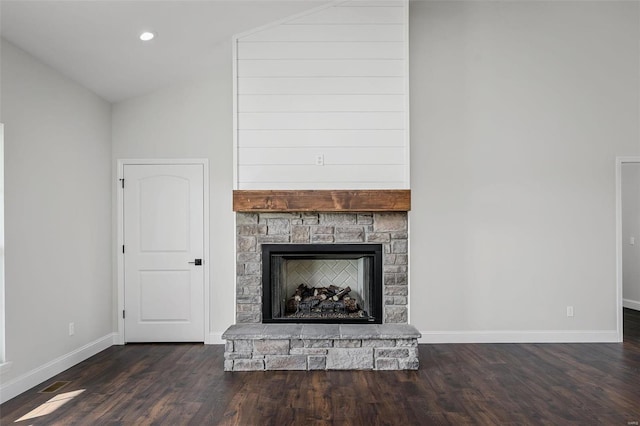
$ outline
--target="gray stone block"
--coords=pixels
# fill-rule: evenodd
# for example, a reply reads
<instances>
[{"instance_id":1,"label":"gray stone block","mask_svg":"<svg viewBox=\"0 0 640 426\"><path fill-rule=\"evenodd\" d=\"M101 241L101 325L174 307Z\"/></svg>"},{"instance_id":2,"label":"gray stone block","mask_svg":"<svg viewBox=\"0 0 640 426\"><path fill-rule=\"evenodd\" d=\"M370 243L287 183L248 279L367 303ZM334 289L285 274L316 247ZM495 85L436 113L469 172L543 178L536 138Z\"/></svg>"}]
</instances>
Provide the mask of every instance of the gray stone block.
<instances>
[{"instance_id":1,"label":"gray stone block","mask_svg":"<svg viewBox=\"0 0 640 426\"><path fill-rule=\"evenodd\" d=\"M303 213L302 216L303 223L306 225L311 225L318 224L319 220L319 218L318 214L315 214Z\"/></svg>"},{"instance_id":2,"label":"gray stone block","mask_svg":"<svg viewBox=\"0 0 640 426\"><path fill-rule=\"evenodd\" d=\"M362 346L364 347L385 348L394 347L395 345L395 340L393 339L367 339L362 341Z\"/></svg>"},{"instance_id":3,"label":"gray stone block","mask_svg":"<svg viewBox=\"0 0 640 426\"><path fill-rule=\"evenodd\" d=\"M270 212L268 213L259 213L259 222L261 223L266 222L271 219L286 219L288 220L302 217L300 213L290 212Z\"/></svg>"},{"instance_id":4,"label":"gray stone block","mask_svg":"<svg viewBox=\"0 0 640 426\"><path fill-rule=\"evenodd\" d=\"M237 284L238 286L249 287L261 287L262 285L261 277L259 276L240 276L238 277L237 278Z\"/></svg>"},{"instance_id":5,"label":"gray stone block","mask_svg":"<svg viewBox=\"0 0 640 426\"><path fill-rule=\"evenodd\" d=\"M228 360L248 359L252 359L252 355L249 351L249 353L238 353L235 352L231 353L225 353L225 359Z\"/></svg>"},{"instance_id":6,"label":"gray stone block","mask_svg":"<svg viewBox=\"0 0 640 426\"><path fill-rule=\"evenodd\" d=\"M385 273L407 273L408 266L404 265L399 265L395 264L391 265L389 264L385 264L384 269Z\"/></svg>"},{"instance_id":7,"label":"gray stone block","mask_svg":"<svg viewBox=\"0 0 640 426\"><path fill-rule=\"evenodd\" d=\"M278 235L289 234L291 228L289 219L268 219L267 222L267 235Z\"/></svg>"},{"instance_id":8,"label":"gray stone block","mask_svg":"<svg viewBox=\"0 0 640 426\"><path fill-rule=\"evenodd\" d=\"M419 362L418 358L408 358L404 359L400 359L398 360L399 366L400 369L405 370L418 370L419 368Z\"/></svg>"},{"instance_id":9,"label":"gray stone block","mask_svg":"<svg viewBox=\"0 0 640 426\"><path fill-rule=\"evenodd\" d=\"M296 348L290 349L290 354L295 355L324 355L328 352L328 348L306 348L302 347L304 348Z\"/></svg>"},{"instance_id":10,"label":"gray stone block","mask_svg":"<svg viewBox=\"0 0 640 426\"><path fill-rule=\"evenodd\" d=\"M384 299L384 305L393 305L394 303L394 296L385 296Z\"/></svg>"},{"instance_id":11,"label":"gray stone block","mask_svg":"<svg viewBox=\"0 0 640 426\"><path fill-rule=\"evenodd\" d=\"M289 348L290 344L289 340L282 339L284 340L255 340L253 345L254 349L254 354L261 355L285 355L289 353Z\"/></svg>"},{"instance_id":12,"label":"gray stone block","mask_svg":"<svg viewBox=\"0 0 640 426\"><path fill-rule=\"evenodd\" d=\"M239 353L245 353L249 354L253 352L253 341L251 340L235 340L234 342L233 340L234 346L234 352Z\"/></svg>"},{"instance_id":13,"label":"gray stone block","mask_svg":"<svg viewBox=\"0 0 640 426\"><path fill-rule=\"evenodd\" d=\"M408 233L406 232L391 232L390 235L392 239L408 239Z\"/></svg>"},{"instance_id":14,"label":"gray stone block","mask_svg":"<svg viewBox=\"0 0 640 426\"><path fill-rule=\"evenodd\" d=\"M238 344L239 340L244 339L246 340L251 339L260 338L264 335L264 331L265 327L264 324L234 324L229 327L222 335L222 339L229 340L235 340L234 345Z\"/></svg>"},{"instance_id":15,"label":"gray stone block","mask_svg":"<svg viewBox=\"0 0 640 426\"><path fill-rule=\"evenodd\" d=\"M407 305L408 303L407 297L405 296L393 296L394 302L393 304L396 305Z\"/></svg>"},{"instance_id":16,"label":"gray stone block","mask_svg":"<svg viewBox=\"0 0 640 426\"><path fill-rule=\"evenodd\" d=\"M232 340L227 340L225 343L225 354L228 353L233 352L234 350L234 341Z\"/></svg>"},{"instance_id":17,"label":"gray stone block","mask_svg":"<svg viewBox=\"0 0 640 426\"><path fill-rule=\"evenodd\" d=\"M391 323L407 323L408 319L408 311L406 306L385 305L384 312L384 324Z\"/></svg>"},{"instance_id":18,"label":"gray stone block","mask_svg":"<svg viewBox=\"0 0 640 426\"><path fill-rule=\"evenodd\" d=\"M378 370L399 370L399 364L397 359L376 358L375 363L375 369Z\"/></svg>"},{"instance_id":19,"label":"gray stone block","mask_svg":"<svg viewBox=\"0 0 640 426\"><path fill-rule=\"evenodd\" d=\"M311 234L321 234L330 235L334 234L335 231L335 227L331 226L312 226L314 227L310 227L310 230Z\"/></svg>"},{"instance_id":20,"label":"gray stone block","mask_svg":"<svg viewBox=\"0 0 640 426\"><path fill-rule=\"evenodd\" d=\"M373 369L373 348L333 348L328 351L326 362L326 368L330 370L348 370L353 369L358 370L369 369Z\"/></svg>"},{"instance_id":21,"label":"gray stone block","mask_svg":"<svg viewBox=\"0 0 640 426\"><path fill-rule=\"evenodd\" d=\"M236 224L240 225L249 224L257 224L258 222L258 214L254 213L236 213Z\"/></svg>"},{"instance_id":22,"label":"gray stone block","mask_svg":"<svg viewBox=\"0 0 640 426\"><path fill-rule=\"evenodd\" d=\"M363 230L354 230L347 232L336 232L335 237L335 242L364 242L365 235Z\"/></svg>"},{"instance_id":23,"label":"gray stone block","mask_svg":"<svg viewBox=\"0 0 640 426\"><path fill-rule=\"evenodd\" d=\"M224 363L224 371L233 371L234 360L225 360Z\"/></svg>"},{"instance_id":24,"label":"gray stone block","mask_svg":"<svg viewBox=\"0 0 640 426\"><path fill-rule=\"evenodd\" d=\"M307 355L288 355L286 356L266 356L264 361L266 370L307 370Z\"/></svg>"},{"instance_id":25,"label":"gray stone block","mask_svg":"<svg viewBox=\"0 0 640 426\"><path fill-rule=\"evenodd\" d=\"M258 241L259 244L278 243L286 243L290 242L290 237L287 233L283 235L261 235L257 237Z\"/></svg>"},{"instance_id":26,"label":"gray stone block","mask_svg":"<svg viewBox=\"0 0 640 426\"><path fill-rule=\"evenodd\" d=\"M251 252L256 251L256 237L252 236L237 236L237 252Z\"/></svg>"},{"instance_id":27,"label":"gray stone block","mask_svg":"<svg viewBox=\"0 0 640 426\"><path fill-rule=\"evenodd\" d=\"M373 222L373 214L371 213L358 213L357 216L357 222L358 224L367 225L371 225Z\"/></svg>"},{"instance_id":28,"label":"gray stone block","mask_svg":"<svg viewBox=\"0 0 640 426\"><path fill-rule=\"evenodd\" d=\"M346 213L319 213L319 220L320 224L332 224L341 225L350 224L355 225L357 222L357 218L356 214Z\"/></svg>"},{"instance_id":29,"label":"gray stone block","mask_svg":"<svg viewBox=\"0 0 640 426\"><path fill-rule=\"evenodd\" d=\"M245 275L260 275L261 277L261 270L262 264L260 263L246 263L244 264L245 268L244 269Z\"/></svg>"},{"instance_id":30,"label":"gray stone block","mask_svg":"<svg viewBox=\"0 0 640 426\"><path fill-rule=\"evenodd\" d=\"M305 348L329 348L333 346L333 340L329 339L303 339Z\"/></svg>"},{"instance_id":31,"label":"gray stone block","mask_svg":"<svg viewBox=\"0 0 640 426\"><path fill-rule=\"evenodd\" d=\"M333 243L334 241L334 236L332 235L324 235L321 234L317 235L312 235L311 238L311 242L314 243Z\"/></svg>"},{"instance_id":32,"label":"gray stone block","mask_svg":"<svg viewBox=\"0 0 640 426\"><path fill-rule=\"evenodd\" d=\"M262 262L262 255L261 253L253 252L241 252L236 256L236 260L240 263L251 262L258 262L258 263Z\"/></svg>"},{"instance_id":33,"label":"gray stone block","mask_svg":"<svg viewBox=\"0 0 640 426\"><path fill-rule=\"evenodd\" d=\"M406 286L385 286L384 291L384 295L389 296L407 296L408 294L408 287Z\"/></svg>"},{"instance_id":34,"label":"gray stone block","mask_svg":"<svg viewBox=\"0 0 640 426\"><path fill-rule=\"evenodd\" d=\"M390 235L387 233L368 233L366 237L366 241L369 242L384 243L388 243L390 240Z\"/></svg>"},{"instance_id":35,"label":"gray stone block","mask_svg":"<svg viewBox=\"0 0 640 426\"><path fill-rule=\"evenodd\" d=\"M375 354L376 358L405 358L409 357L409 348L375 348Z\"/></svg>"},{"instance_id":36,"label":"gray stone block","mask_svg":"<svg viewBox=\"0 0 640 426\"><path fill-rule=\"evenodd\" d=\"M303 326L300 324L265 324L265 338L274 339L299 339L302 331Z\"/></svg>"},{"instance_id":37,"label":"gray stone block","mask_svg":"<svg viewBox=\"0 0 640 426\"><path fill-rule=\"evenodd\" d=\"M397 240L391 242L391 249L392 253L405 254L408 252L408 242L405 240Z\"/></svg>"},{"instance_id":38,"label":"gray stone block","mask_svg":"<svg viewBox=\"0 0 640 426\"><path fill-rule=\"evenodd\" d=\"M244 324L259 323L261 322L261 314L259 313L243 313L237 312L236 315L236 322L240 324Z\"/></svg>"},{"instance_id":39,"label":"gray stone block","mask_svg":"<svg viewBox=\"0 0 640 426\"><path fill-rule=\"evenodd\" d=\"M421 333L412 325L406 324L383 324L379 326L380 338L402 339L417 338L421 337Z\"/></svg>"},{"instance_id":40,"label":"gray stone block","mask_svg":"<svg viewBox=\"0 0 640 426\"><path fill-rule=\"evenodd\" d=\"M340 337L340 328L338 324L304 324L302 327L301 337L305 339L334 339Z\"/></svg>"},{"instance_id":41,"label":"gray stone block","mask_svg":"<svg viewBox=\"0 0 640 426\"><path fill-rule=\"evenodd\" d=\"M399 347L416 347L417 349L418 344L417 339L397 339L396 342L396 346ZM415 356L417 357L417 351Z\"/></svg>"},{"instance_id":42,"label":"gray stone block","mask_svg":"<svg viewBox=\"0 0 640 426\"><path fill-rule=\"evenodd\" d=\"M263 359L249 359L245 360L233 360L233 371L259 371L264 370L265 363Z\"/></svg>"},{"instance_id":43,"label":"gray stone block","mask_svg":"<svg viewBox=\"0 0 640 426\"><path fill-rule=\"evenodd\" d=\"M290 342L290 347L291 349L296 348L300 348L304 347L304 343L303 340L299 339L291 339Z\"/></svg>"},{"instance_id":44,"label":"gray stone block","mask_svg":"<svg viewBox=\"0 0 640 426\"><path fill-rule=\"evenodd\" d=\"M310 230L308 226L293 226L292 228L291 243L309 243L310 239Z\"/></svg>"},{"instance_id":45,"label":"gray stone block","mask_svg":"<svg viewBox=\"0 0 640 426\"><path fill-rule=\"evenodd\" d=\"M341 339L339 340L335 340L334 343L334 347L339 348L353 348L362 347L362 340L358 339Z\"/></svg>"},{"instance_id":46,"label":"gray stone block","mask_svg":"<svg viewBox=\"0 0 640 426\"><path fill-rule=\"evenodd\" d=\"M326 369L326 357L324 356L309 356L308 359L308 369L311 370L322 370Z\"/></svg>"},{"instance_id":47,"label":"gray stone block","mask_svg":"<svg viewBox=\"0 0 640 426\"><path fill-rule=\"evenodd\" d=\"M363 339L380 338L380 332L377 325L371 324L341 324L340 327L340 333L341 339Z\"/></svg>"},{"instance_id":48,"label":"gray stone block","mask_svg":"<svg viewBox=\"0 0 640 426\"><path fill-rule=\"evenodd\" d=\"M406 213L374 213L374 228L375 232L390 232L407 231L407 217Z\"/></svg>"},{"instance_id":49,"label":"gray stone block","mask_svg":"<svg viewBox=\"0 0 640 426\"><path fill-rule=\"evenodd\" d=\"M237 234L243 236L253 236L261 234L267 234L267 229L266 225L262 224L252 224L248 225L237 225Z\"/></svg>"}]
</instances>

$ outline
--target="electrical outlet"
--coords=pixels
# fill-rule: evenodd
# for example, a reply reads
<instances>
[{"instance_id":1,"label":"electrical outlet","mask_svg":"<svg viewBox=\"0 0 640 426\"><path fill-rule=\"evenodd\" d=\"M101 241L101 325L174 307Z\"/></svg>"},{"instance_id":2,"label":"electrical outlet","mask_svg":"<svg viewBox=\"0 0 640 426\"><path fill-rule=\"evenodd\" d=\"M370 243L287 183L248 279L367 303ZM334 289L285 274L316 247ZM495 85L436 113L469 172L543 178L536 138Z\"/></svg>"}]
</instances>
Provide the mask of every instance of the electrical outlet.
<instances>
[{"instance_id":1,"label":"electrical outlet","mask_svg":"<svg viewBox=\"0 0 640 426\"><path fill-rule=\"evenodd\" d=\"M70 322L68 326L68 330L69 336L73 336L75 333L75 326L73 322Z\"/></svg>"},{"instance_id":2,"label":"electrical outlet","mask_svg":"<svg viewBox=\"0 0 640 426\"><path fill-rule=\"evenodd\" d=\"M322 155L316 155L315 160L315 165L318 166L323 166L324 164L324 156Z\"/></svg>"},{"instance_id":3,"label":"electrical outlet","mask_svg":"<svg viewBox=\"0 0 640 426\"><path fill-rule=\"evenodd\" d=\"M567 318L568 317L574 317L574 307L572 306L567 306L566 311Z\"/></svg>"}]
</instances>

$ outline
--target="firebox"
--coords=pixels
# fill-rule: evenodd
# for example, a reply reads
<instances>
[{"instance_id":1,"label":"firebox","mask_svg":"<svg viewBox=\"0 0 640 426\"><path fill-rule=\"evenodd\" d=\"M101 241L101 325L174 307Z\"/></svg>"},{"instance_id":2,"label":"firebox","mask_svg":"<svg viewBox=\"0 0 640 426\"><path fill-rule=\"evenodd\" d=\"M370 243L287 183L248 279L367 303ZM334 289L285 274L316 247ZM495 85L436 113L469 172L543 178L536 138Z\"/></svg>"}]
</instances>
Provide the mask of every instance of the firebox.
<instances>
[{"instance_id":1,"label":"firebox","mask_svg":"<svg viewBox=\"0 0 640 426\"><path fill-rule=\"evenodd\" d=\"M382 324L382 245L378 244L262 244L263 323L363 323Z\"/></svg>"}]
</instances>

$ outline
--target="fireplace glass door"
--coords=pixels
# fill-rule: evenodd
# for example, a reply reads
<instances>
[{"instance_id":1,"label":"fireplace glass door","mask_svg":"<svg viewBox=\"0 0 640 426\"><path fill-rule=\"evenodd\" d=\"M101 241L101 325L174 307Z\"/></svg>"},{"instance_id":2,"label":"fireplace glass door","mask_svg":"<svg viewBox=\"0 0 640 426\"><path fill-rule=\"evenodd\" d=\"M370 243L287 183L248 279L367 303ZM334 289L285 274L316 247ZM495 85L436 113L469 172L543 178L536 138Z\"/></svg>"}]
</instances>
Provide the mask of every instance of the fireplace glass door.
<instances>
[{"instance_id":1,"label":"fireplace glass door","mask_svg":"<svg viewBox=\"0 0 640 426\"><path fill-rule=\"evenodd\" d=\"M267 244L262 246L263 252L263 322L371 323L381 323L382 303L382 249L380 244L333 244L329 245L299 244Z\"/></svg>"}]
</instances>

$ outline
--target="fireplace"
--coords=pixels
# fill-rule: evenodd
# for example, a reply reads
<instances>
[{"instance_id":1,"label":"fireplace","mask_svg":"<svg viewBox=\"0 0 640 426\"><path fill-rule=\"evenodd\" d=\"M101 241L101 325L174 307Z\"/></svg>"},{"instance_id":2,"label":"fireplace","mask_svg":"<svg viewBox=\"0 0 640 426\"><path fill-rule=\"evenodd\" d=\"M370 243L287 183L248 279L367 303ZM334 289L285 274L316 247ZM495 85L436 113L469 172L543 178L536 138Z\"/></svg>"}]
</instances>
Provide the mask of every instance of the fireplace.
<instances>
[{"instance_id":1,"label":"fireplace","mask_svg":"<svg viewBox=\"0 0 640 426\"><path fill-rule=\"evenodd\" d=\"M281 249L288 245L297 246L297 250L304 252L304 246L310 246L305 256L316 255L339 257L334 260L359 262L360 275L371 266L364 266L372 260L358 260L359 256L352 253L352 259L340 259L340 247L345 246L350 250L357 248L359 252L371 256L367 251L374 247L379 251L381 246L381 260L376 263L375 270L382 273L369 273L369 278L373 277L377 283L374 289L357 289L358 285L332 283L338 287L351 287L349 298L366 297L358 302L366 313L366 321L361 318L352 322L378 324L406 324L408 320L408 224L406 212L331 212L327 213L301 212L249 213L237 212L236 275L236 323L291 322L330 322L325 320L303 321L301 317L294 321L285 320L281 314L282 306L274 307L271 301L265 305L272 313L264 315L265 297L274 298L270 287L263 287L264 279L272 276L272 260L263 263L263 246L276 246ZM330 287L331 283L317 284L303 281L293 283L296 287L303 283L311 287ZM278 300L291 298L291 288L277 295ZM288 259L280 259L281 264L292 260L288 253ZM369 305L373 300L376 307Z\"/></svg>"},{"instance_id":2,"label":"fireplace","mask_svg":"<svg viewBox=\"0 0 640 426\"><path fill-rule=\"evenodd\" d=\"M234 209L236 213L236 322L221 335L225 341L225 371L304 370L418 370L418 330L408 323L408 212L410 208L410 194L408 190L320 191L259 191L234 191Z\"/></svg>"},{"instance_id":3,"label":"fireplace","mask_svg":"<svg viewBox=\"0 0 640 426\"><path fill-rule=\"evenodd\" d=\"M359 323L382 324L382 278L383 250L380 244L262 244L262 259L263 271L262 278L263 296L262 323Z\"/></svg>"}]
</instances>

